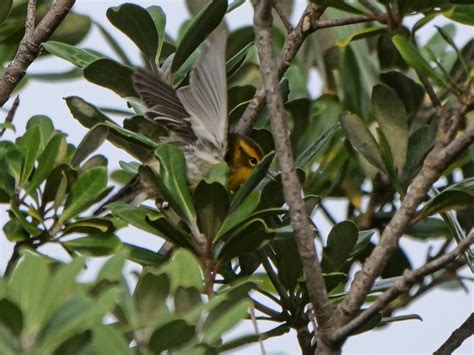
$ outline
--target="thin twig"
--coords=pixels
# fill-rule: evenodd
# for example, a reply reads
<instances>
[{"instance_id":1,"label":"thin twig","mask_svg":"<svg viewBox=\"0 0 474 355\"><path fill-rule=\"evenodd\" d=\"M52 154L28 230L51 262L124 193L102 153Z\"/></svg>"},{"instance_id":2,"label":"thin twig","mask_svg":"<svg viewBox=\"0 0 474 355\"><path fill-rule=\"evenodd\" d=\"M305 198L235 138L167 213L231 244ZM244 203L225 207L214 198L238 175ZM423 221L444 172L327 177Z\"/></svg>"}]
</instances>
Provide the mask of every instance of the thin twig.
<instances>
[{"instance_id":1,"label":"thin twig","mask_svg":"<svg viewBox=\"0 0 474 355\"><path fill-rule=\"evenodd\" d=\"M39 55L41 50L40 46L43 42L47 41L69 12L76 0L56 0L50 9L42 19L38 25L34 27L35 18L33 8L36 2L30 0L28 4L28 13L26 22L25 35L20 43L18 50L14 58L8 66L0 79L0 108L8 101L11 94L24 76L28 68Z\"/></svg>"},{"instance_id":2,"label":"thin twig","mask_svg":"<svg viewBox=\"0 0 474 355\"><path fill-rule=\"evenodd\" d=\"M295 171L293 157L283 113L283 103L279 88L279 80L276 61L273 54L272 41L272 29L271 0L253 0L254 12L254 27L256 35L256 43L260 61L260 67L270 114L272 135L274 139L277 156L282 175L283 190L285 199L288 204L291 224L295 232L298 251L302 262L309 298L313 306L318 323L323 330L328 323L333 314L333 310L330 304L322 273L321 266L318 259L314 243L314 233L309 222L301 194L301 186ZM320 346L325 346L321 342Z\"/></svg>"},{"instance_id":3,"label":"thin twig","mask_svg":"<svg viewBox=\"0 0 474 355\"><path fill-rule=\"evenodd\" d=\"M347 324L333 331L330 336L334 342L338 342L348 336L355 330L361 326L372 316L384 308L401 294L406 292L415 284L425 276L433 273L441 269L449 263L461 255L470 245L474 243L474 229L469 234L454 250L449 253L447 253L438 258L433 260L416 270L406 270L403 275L402 278L397 281L394 286L385 292L368 308L361 313Z\"/></svg>"},{"instance_id":4,"label":"thin twig","mask_svg":"<svg viewBox=\"0 0 474 355\"><path fill-rule=\"evenodd\" d=\"M283 308L288 309L291 307L291 303L290 298L284 287L280 281L277 274L273 269L268 259L268 254L264 251L260 251L259 253L261 257L260 259L264 268L272 283L280 297L282 302Z\"/></svg>"},{"instance_id":5,"label":"thin twig","mask_svg":"<svg viewBox=\"0 0 474 355\"><path fill-rule=\"evenodd\" d=\"M345 18L326 20L317 21L313 28L316 30L333 27L343 26L347 25L364 23L374 21L384 21L386 20L382 17L374 15L368 15L364 16L361 16Z\"/></svg>"},{"instance_id":6,"label":"thin twig","mask_svg":"<svg viewBox=\"0 0 474 355\"><path fill-rule=\"evenodd\" d=\"M448 355L453 353L456 349L460 347L463 342L474 334L474 313L471 313L464 323L450 335L448 339L442 344L440 348L433 353L433 355Z\"/></svg>"},{"instance_id":7,"label":"thin twig","mask_svg":"<svg viewBox=\"0 0 474 355\"><path fill-rule=\"evenodd\" d=\"M255 313L255 307L253 302L251 302L250 305L250 311L249 311L252 323L256 334L259 338L258 342L260 347L261 354L264 355L266 354L262 339L261 340L261 335L258 328L258 325Z\"/></svg>"},{"instance_id":8,"label":"thin twig","mask_svg":"<svg viewBox=\"0 0 474 355\"><path fill-rule=\"evenodd\" d=\"M16 112L19 106L20 102L19 96L17 96L14 101L5 119L4 123L12 123L14 119ZM7 128L5 128L0 131L0 138L2 137L6 129Z\"/></svg>"},{"instance_id":9,"label":"thin twig","mask_svg":"<svg viewBox=\"0 0 474 355\"><path fill-rule=\"evenodd\" d=\"M278 78L281 78L288 68L301 47L304 41L309 35L315 31L314 25L324 12L325 7L321 6L317 6L313 4L309 4L305 10L298 23L290 33L286 37L284 45L278 60ZM266 96L265 89L262 85L257 91L252 99L247 106L246 109L238 123L234 126L233 131L235 133L245 134L252 126L261 111L265 105L266 101Z\"/></svg>"},{"instance_id":10,"label":"thin twig","mask_svg":"<svg viewBox=\"0 0 474 355\"><path fill-rule=\"evenodd\" d=\"M293 27L289 20L287 16L283 11L280 5L280 3L278 3L278 0L274 0L273 7L278 15L281 21L285 27L287 31L287 32L291 32L293 29Z\"/></svg>"}]
</instances>

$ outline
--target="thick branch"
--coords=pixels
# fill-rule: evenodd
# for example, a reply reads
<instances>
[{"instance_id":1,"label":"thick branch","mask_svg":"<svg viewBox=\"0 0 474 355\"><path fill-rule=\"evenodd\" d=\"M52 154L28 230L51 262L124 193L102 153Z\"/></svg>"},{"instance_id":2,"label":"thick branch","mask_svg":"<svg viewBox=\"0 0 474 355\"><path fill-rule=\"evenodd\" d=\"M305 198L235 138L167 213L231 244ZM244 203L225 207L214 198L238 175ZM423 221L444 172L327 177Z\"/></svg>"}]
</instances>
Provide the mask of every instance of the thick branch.
<instances>
[{"instance_id":1,"label":"thick branch","mask_svg":"<svg viewBox=\"0 0 474 355\"><path fill-rule=\"evenodd\" d=\"M474 334L474 313L471 313L465 322L457 329L456 329L440 348L433 353L435 355L446 355L451 354L468 338Z\"/></svg>"},{"instance_id":2,"label":"thick branch","mask_svg":"<svg viewBox=\"0 0 474 355\"><path fill-rule=\"evenodd\" d=\"M279 80L272 48L272 34L271 30L272 20L271 10L272 0L253 0L255 10L254 21L257 48L260 60L260 67L266 94L271 120L271 127L276 149L277 156L282 175L282 180L284 195L289 207L291 224L295 232L298 249L303 266L309 297L313 306L319 326L324 329L332 315L333 311L329 301L323 278L320 264L318 260L314 243L314 234L309 221L301 194L301 187L294 168L293 157L283 114L283 103L279 88Z\"/></svg>"},{"instance_id":3,"label":"thick branch","mask_svg":"<svg viewBox=\"0 0 474 355\"><path fill-rule=\"evenodd\" d=\"M309 4L295 28L286 36L284 46L278 60L278 79L280 79L289 67L291 62L298 52L307 36L315 31L315 23L322 15L325 9L324 7ZM260 112L263 108L266 101L266 95L264 86L262 85L257 91L254 97L248 105L242 117L233 129L234 133L245 134L252 126Z\"/></svg>"},{"instance_id":4,"label":"thick branch","mask_svg":"<svg viewBox=\"0 0 474 355\"><path fill-rule=\"evenodd\" d=\"M428 154L420 171L411 184L408 192L402 202L400 207L382 233L381 240L363 265L362 270L357 273L347 296L338 308L335 320L339 326L344 325L354 317L364 302L365 298L377 277L381 274L389 258L397 248L399 238L410 224L418 206L422 202L433 183L440 177L442 173L474 140L474 125L470 125L466 130L447 146L437 143L434 149ZM462 111L466 108L458 108Z\"/></svg>"},{"instance_id":5,"label":"thick branch","mask_svg":"<svg viewBox=\"0 0 474 355\"><path fill-rule=\"evenodd\" d=\"M458 257L472 244L474 243L474 230L472 230L466 239L463 240L454 250L439 257L433 260L416 270L406 270L401 279L396 282L394 286L381 295L372 305L347 324L333 332L331 338L335 343L345 338L362 325L372 316L386 307L386 306L400 295L406 292L414 285L421 280L425 276L433 273L441 269Z\"/></svg>"},{"instance_id":6,"label":"thick branch","mask_svg":"<svg viewBox=\"0 0 474 355\"><path fill-rule=\"evenodd\" d=\"M9 64L0 80L0 108L6 103L14 89L25 75L27 69L38 56L40 53L40 46L43 42L47 41L56 28L59 26L74 4L76 0L56 0L50 9L38 25L34 29L34 9L36 1L30 0L28 4L27 13L27 18L25 26L25 34L20 44L17 52L11 63Z\"/></svg>"}]
</instances>

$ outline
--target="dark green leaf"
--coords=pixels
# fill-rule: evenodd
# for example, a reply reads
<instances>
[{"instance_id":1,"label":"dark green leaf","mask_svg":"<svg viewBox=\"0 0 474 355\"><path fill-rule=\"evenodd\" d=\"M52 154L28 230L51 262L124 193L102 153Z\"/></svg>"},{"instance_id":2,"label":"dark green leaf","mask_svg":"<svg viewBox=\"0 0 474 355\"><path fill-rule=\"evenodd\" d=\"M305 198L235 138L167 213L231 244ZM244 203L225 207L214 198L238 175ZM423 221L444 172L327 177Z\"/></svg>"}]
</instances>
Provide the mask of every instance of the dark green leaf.
<instances>
[{"instance_id":1,"label":"dark green leaf","mask_svg":"<svg viewBox=\"0 0 474 355\"><path fill-rule=\"evenodd\" d=\"M157 210L144 206L136 207L125 203L120 202L116 202L106 206L111 211L113 215L118 217L128 223L142 230L153 234L157 234L157 230L150 225L146 220L146 217L149 216L154 220L160 216Z\"/></svg>"},{"instance_id":2,"label":"dark green leaf","mask_svg":"<svg viewBox=\"0 0 474 355\"><path fill-rule=\"evenodd\" d=\"M216 234L226 217L230 202L227 190L220 184L216 182L209 184L202 180L197 187L194 194L194 199L196 207L198 219L198 225L201 232L205 235L207 240L212 240L217 236Z\"/></svg>"},{"instance_id":3,"label":"dark green leaf","mask_svg":"<svg viewBox=\"0 0 474 355\"><path fill-rule=\"evenodd\" d=\"M5 235L6 238L11 242L17 242L22 241L28 239L29 235L29 233L23 228L22 224L18 220L13 218L8 221L3 227L3 231Z\"/></svg>"},{"instance_id":4,"label":"dark green leaf","mask_svg":"<svg viewBox=\"0 0 474 355\"><path fill-rule=\"evenodd\" d=\"M163 45L163 42L165 38L166 15L161 7L153 5L147 8L147 10L151 17L155 25L156 30L158 38L158 44L156 58L159 59Z\"/></svg>"},{"instance_id":5,"label":"dark green leaf","mask_svg":"<svg viewBox=\"0 0 474 355\"><path fill-rule=\"evenodd\" d=\"M347 137L355 149L373 165L381 171L385 171L385 165L379 153L378 146L374 138L365 123L356 115L348 113L343 113L340 120Z\"/></svg>"},{"instance_id":6,"label":"dark green leaf","mask_svg":"<svg viewBox=\"0 0 474 355\"><path fill-rule=\"evenodd\" d=\"M171 67L171 72L174 73L178 70L191 54L219 24L222 20L227 10L227 0L213 0L204 8L203 8L186 30L185 34L178 45Z\"/></svg>"},{"instance_id":7,"label":"dark green leaf","mask_svg":"<svg viewBox=\"0 0 474 355\"><path fill-rule=\"evenodd\" d=\"M148 230L151 226L153 229L153 233L160 236L165 239L179 246L189 249L193 249L193 245L192 238L189 233L185 231L176 224L171 222L165 217L162 215L148 215L144 218L149 225Z\"/></svg>"},{"instance_id":8,"label":"dark green leaf","mask_svg":"<svg viewBox=\"0 0 474 355\"><path fill-rule=\"evenodd\" d=\"M103 256L110 255L120 248L121 242L119 238L113 234L107 233L99 233L95 234L92 234L88 236L68 241L61 243L69 249L77 252L83 255L90 256Z\"/></svg>"},{"instance_id":9,"label":"dark green leaf","mask_svg":"<svg viewBox=\"0 0 474 355\"><path fill-rule=\"evenodd\" d=\"M383 317L380 323L381 325L394 322L409 320L416 320L423 321L422 317L420 315L416 314L409 314L407 315L403 315L388 317Z\"/></svg>"},{"instance_id":10,"label":"dark green leaf","mask_svg":"<svg viewBox=\"0 0 474 355\"><path fill-rule=\"evenodd\" d=\"M442 192L427 203L419 213L420 213L422 217L427 217L432 215L441 213L452 210L461 209L470 206L474 205L474 193L470 193L466 191L451 189Z\"/></svg>"},{"instance_id":11,"label":"dark green leaf","mask_svg":"<svg viewBox=\"0 0 474 355\"><path fill-rule=\"evenodd\" d=\"M297 158L295 162L295 166L301 168L305 167L305 165L316 158L322 151L326 146L326 145L332 138L338 129L338 126L332 126L322 133L314 143L307 147Z\"/></svg>"},{"instance_id":12,"label":"dark green leaf","mask_svg":"<svg viewBox=\"0 0 474 355\"><path fill-rule=\"evenodd\" d=\"M0 24L2 24L8 17L12 7L13 0L3 0L0 4Z\"/></svg>"},{"instance_id":13,"label":"dark green leaf","mask_svg":"<svg viewBox=\"0 0 474 355\"><path fill-rule=\"evenodd\" d=\"M151 337L149 342L149 346L152 351L157 354L167 350L182 347L194 337L196 331L194 326L190 325L181 319L177 319L164 324L156 328Z\"/></svg>"},{"instance_id":14,"label":"dark green leaf","mask_svg":"<svg viewBox=\"0 0 474 355\"><path fill-rule=\"evenodd\" d=\"M226 62L226 69L227 77L229 77L238 70L241 65L247 56L249 50L253 45L253 43L249 43L245 46L231 58Z\"/></svg>"},{"instance_id":15,"label":"dark green leaf","mask_svg":"<svg viewBox=\"0 0 474 355\"><path fill-rule=\"evenodd\" d=\"M89 234L98 233L113 232L115 228L113 222L107 218L92 217L90 218L82 218L78 219L73 223L66 226L63 230L64 234L78 233L82 233Z\"/></svg>"},{"instance_id":16,"label":"dark green leaf","mask_svg":"<svg viewBox=\"0 0 474 355\"><path fill-rule=\"evenodd\" d=\"M6 299L0 299L0 324L9 329L11 333L18 337L20 336L23 326L23 317L21 309L14 303Z\"/></svg>"},{"instance_id":17,"label":"dark green leaf","mask_svg":"<svg viewBox=\"0 0 474 355\"><path fill-rule=\"evenodd\" d=\"M70 164L74 166L78 165L89 155L99 148L108 136L108 127L101 125L99 125L94 127L88 132L79 145L72 158Z\"/></svg>"},{"instance_id":18,"label":"dark green leaf","mask_svg":"<svg viewBox=\"0 0 474 355\"><path fill-rule=\"evenodd\" d=\"M143 266L148 266L157 267L161 265L168 260L168 258L157 253L157 252L137 246L126 243L123 243L123 248L128 251L129 259Z\"/></svg>"},{"instance_id":19,"label":"dark green leaf","mask_svg":"<svg viewBox=\"0 0 474 355\"><path fill-rule=\"evenodd\" d=\"M138 5L126 3L119 6L110 8L107 11L107 17L111 23L129 37L138 47L150 62L154 62L158 47L158 36L155 24L150 13Z\"/></svg>"},{"instance_id":20,"label":"dark green leaf","mask_svg":"<svg viewBox=\"0 0 474 355\"><path fill-rule=\"evenodd\" d=\"M107 181L107 172L105 167L97 167L96 168L92 168L81 174L77 180L71 188L71 191L66 201L64 210L56 223L60 225L77 215L84 210L90 207L106 189Z\"/></svg>"},{"instance_id":21,"label":"dark green leaf","mask_svg":"<svg viewBox=\"0 0 474 355\"><path fill-rule=\"evenodd\" d=\"M341 47L345 47L349 45L351 42L362 39L367 38L378 35L378 34L386 32L386 28L384 27L370 27L350 33L352 34L351 35L345 39L337 42L337 46Z\"/></svg>"},{"instance_id":22,"label":"dark green leaf","mask_svg":"<svg viewBox=\"0 0 474 355\"><path fill-rule=\"evenodd\" d=\"M372 316L361 326L356 329L352 334L353 335L360 334L364 332L366 332L373 329L379 325L381 323L382 319L382 314L378 312Z\"/></svg>"},{"instance_id":23,"label":"dark green leaf","mask_svg":"<svg viewBox=\"0 0 474 355\"><path fill-rule=\"evenodd\" d=\"M398 97L388 87L381 85L376 85L373 90L372 95L372 102L374 115L388 143L395 164L400 172L404 166L407 155L408 135L408 119L402 103Z\"/></svg>"},{"instance_id":24,"label":"dark green leaf","mask_svg":"<svg viewBox=\"0 0 474 355\"><path fill-rule=\"evenodd\" d=\"M106 41L117 55L123 62L124 64L132 66L132 63L125 52L120 45L104 26L97 22L94 22L94 24L98 29L103 36Z\"/></svg>"},{"instance_id":25,"label":"dark green leaf","mask_svg":"<svg viewBox=\"0 0 474 355\"><path fill-rule=\"evenodd\" d=\"M131 77L133 70L131 67L123 65L111 59L103 58L95 61L88 65L84 69L84 78L93 83L110 89L122 97L139 97L133 86Z\"/></svg>"},{"instance_id":26,"label":"dark green leaf","mask_svg":"<svg viewBox=\"0 0 474 355\"><path fill-rule=\"evenodd\" d=\"M285 324L284 324L265 332L257 334L253 334L240 337L236 339L231 340L222 345L219 349L220 352L224 352L235 349L248 344L253 343L275 337L283 335L289 332L290 328Z\"/></svg>"},{"instance_id":27,"label":"dark green leaf","mask_svg":"<svg viewBox=\"0 0 474 355\"><path fill-rule=\"evenodd\" d=\"M323 250L323 256L322 263L323 271L328 272L339 271L350 256L352 251L358 240L358 230L354 223L349 221L345 221L340 223L339 223L332 228L328 237L327 245Z\"/></svg>"},{"instance_id":28,"label":"dark green leaf","mask_svg":"<svg viewBox=\"0 0 474 355\"><path fill-rule=\"evenodd\" d=\"M468 5L458 5L454 6L449 10L443 13L443 15L454 21L470 26L474 26L474 7L472 3Z\"/></svg>"}]
</instances>

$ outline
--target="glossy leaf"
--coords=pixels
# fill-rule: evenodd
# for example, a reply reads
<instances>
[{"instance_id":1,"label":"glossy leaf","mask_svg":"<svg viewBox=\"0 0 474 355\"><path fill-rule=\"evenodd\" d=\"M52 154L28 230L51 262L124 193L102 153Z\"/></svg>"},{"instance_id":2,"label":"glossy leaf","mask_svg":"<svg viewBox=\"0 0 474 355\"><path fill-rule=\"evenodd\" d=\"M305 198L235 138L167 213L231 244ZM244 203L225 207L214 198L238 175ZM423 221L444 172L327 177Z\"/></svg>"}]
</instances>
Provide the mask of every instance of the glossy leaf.
<instances>
[{"instance_id":1,"label":"glossy leaf","mask_svg":"<svg viewBox=\"0 0 474 355\"><path fill-rule=\"evenodd\" d=\"M64 43L53 41L49 41L42 44L43 48L45 49L50 53L69 62L74 65L82 69L86 67L90 64L99 59L105 58L105 56L95 51L90 50L86 49L81 49L71 45Z\"/></svg>"},{"instance_id":2,"label":"glossy leaf","mask_svg":"<svg viewBox=\"0 0 474 355\"><path fill-rule=\"evenodd\" d=\"M433 69L430 66L427 61L423 58L419 52L408 40L405 36L401 35L395 35L392 39L393 43L397 48L400 54L407 63L421 74L429 77L443 84L447 84L446 83L445 79Z\"/></svg>"},{"instance_id":3,"label":"glossy leaf","mask_svg":"<svg viewBox=\"0 0 474 355\"><path fill-rule=\"evenodd\" d=\"M131 67L123 65L111 59L103 58L95 61L86 66L83 73L84 77L89 81L96 84L107 88L113 91L122 97L139 97L133 86L131 77L133 70Z\"/></svg>"},{"instance_id":4,"label":"glossy leaf","mask_svg":"<svg viewBox=\"0 0 474 355\"><path fill-rule=\"evenodd\" d=\"M205 8L204 7L188 27L186 31L178 45L171 67L171 72L174 73L179 69L192 53L219 24L222 20L227 10L227 0L212 0Z\"/></svg>"},{"instance_id":5,"label":"glossy leaf","mask_svg":"<svg viewBox=\"0 0 474 355\"><path fill-rule=\"evenodd\" d=\"M408 137L408 119L403 104L397 96L388 88L382 85L378 85L374 87L372 94L372 103L374 115L388 143L392 155L397 168L400 172L405 164L407 155Z\"/></svg>"},{"instance_id":6,"label":"glossy leaf","mask_svg":"<svg viewBox=\"0 0 474 355\"><path fill-rule=\"evenodd\" d=\"M207 240L212 240L217 236L217 232L221 226L226 217L230 202L227 190L220 184L216 182L209 184L202 180L201 182L197 187L194 193L194 197L197 213L199 230L205 235Z\"/></svg>"},{"instance_id":7,"label":"glossy leaf","mask_svg":"<svg viewBox=\"0 0 474 355\"><path fill-rule=\"evenodd\" d=\"M54 168L60 164L63 160L66 154L67 145L64 134L57 133L51 138L38 160L38 166L32 177L31 181L26 190L27 193L31 193L38 188L41 183L47 178Z\"/></svg>"},{"instance_id":8,"label":"glossy leaf","mask_svg":"<svg viewBox=\"0 0 474 355\"><path fill-rule=\"evenodd\" d=\"M132 40L142 52L148 60L154 62L158 47L158 36L155 24L149 12L138 5L126 3L119 6L110 8L107 11L107 17L112 24L120 30Z\"/></svg>"},{"instance_id":9,"label":"glossy leaf","mask_svg":"<svg viewBox=\"0 0 474 355\"><path fill-rule=\"evenodd\" d=\"M157 354L170 349L182 347L183 346L194 337L196 331L194 326L190 325L184 320L180 319L176 319L157 327L151 336L149 343L149 347L153 352Z\"/></svg>"},{"instance_id":10,"label":"glossy leaf","mask_svg":"<svg viewBox=\"0 0 474 355\"><path fill-rule=\"evenodd\" d=\"M38 125L34 125L29 128L21 138L18 143L19 147L23 150L24 158L23 163L21 171L21 177L19 182L20 186L26 182L30 176L33 170L36 159L40 152L41 138L41 134L40 129Z\"/></svg>"},{"instance_id":11,"label":"glossy leaf","mask_svg":"<svg viewBox=\"0 0 474 355\"><path fill-rule=\"evenodd\" d=\"M192 198L186 178L186 165L184 155L180 148L174 145L166 144L158 147L155 151L155 155L160 161L159 179L157 181L161 187L165 186L165 189L160 189L162 192L166 200L172 205L176 212L186 219L190 223L196 220L196 213Z\"/></svg>"},{"instance_id":12,"label":"glossy leaf","mask_svg":"<svg viewBox=\"0 0 474 355\"><path fill-rule=\"evenodd\" d=\"M112 234L108 233L100 233L96 234L92 234L85 237L80 238L68 241L61 243L69 249L79 253L83 255L90 256L103 256L110 255L120 248L121 244L120 239L116 236Z\"/></svg>"},{"instance_id":13,"label":"glossy leaf","mask_svg":"<svg viewBox=\"0 0 474 355\"><path fill-rule=\"evenodd\" d=\"M337 42L337 46L341 47L345 47L347 46L352 42L358 40L375 36L386 31L386 28L382 27L369 27L358 31L353 32L350 36L343 40Z\"/></svg>"},{"instance_id":14,"label":"glossy leaf","mask_svg":"<svg viewBox=\"0 0 474 355\"><path fill-rule=\"evenodd\" d=\"M351 254L352 251L358 240L358 230L354 223L349 221L346 221L339 223L332 228L328 237L327 246L323 250L322 266L324 271L327 272L339 271Z\"/></svg>"},{"instance_id":15,"label":"glossy leaf","mask_svg":"<svg viewBox=\"0 0 474 355\"><path fill-rule=\"evenodd\" d=\"M106 189L107 179L107 175L106 168L102 167L95 167L97 168L92 168L81 174L77 180L71 188L71 191L66 201L64 210L56 223L60 225L66 221L76 216L81 212L91 206Z\"/></svg>"},{"instance_id":16,"label":"glossy leaf","mask_svg":"<svg viewBox=\"0 0 474 355\"><path fill-rule=\"evenodd\" d=\"M461 209L470 206L474 205L474 193L470 193L466 191L454 189L450 189L442 192L427 203L419 213L420 213L422 217L427 217L436 214L441 213L452 210Z\"/></svg>"},{"instance_id":17,"label":"glossy leaf","mask_svg":"<svg viewBox=\"0 0 474 355\"><path fill-rule=\"evenodd\" d=\"M89 155L99 148L108 136L108 128L101 125L99 125L94 127L88 132L79 145L76 150L70 164L74 166L79 164Z\"/></svg>"},{"instance_id":18,"label":"glossy leaf","mask_svg":"<svg viewBox=\"0 0 474 355\"><path fill-rule=\"evenodd\" d=\"M106 206L112 213L113 215L118 217L128 223L144 231L152 234L156 234L157 230L150 225L146 220L146 216L150 216L153 220L160 215L157 210L144 206L136 207L126 203L120 202L115 202Z\"/></svg>"},{"instance_id":19,"label":"glossy leaf","mask_svg":"<svg viewBox=\"0 0 474 355\"><path fill-rule=\"evenodd\" d=\"M348 113L344 113L340 118L342 126L349 140L354 148L373 165L381 171L385 171L385 167L378 150L378 146L374 138L365 123L356 115Z\"/></svg>"}]
</instances>

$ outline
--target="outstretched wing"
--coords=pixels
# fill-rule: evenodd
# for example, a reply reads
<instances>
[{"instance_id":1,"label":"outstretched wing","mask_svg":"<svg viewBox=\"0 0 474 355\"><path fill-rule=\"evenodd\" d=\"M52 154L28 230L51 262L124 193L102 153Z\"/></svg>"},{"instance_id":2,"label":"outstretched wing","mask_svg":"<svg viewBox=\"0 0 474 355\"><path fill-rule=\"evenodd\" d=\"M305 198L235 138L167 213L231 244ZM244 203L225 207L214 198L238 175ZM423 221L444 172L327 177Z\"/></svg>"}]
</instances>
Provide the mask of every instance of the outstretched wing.
<instances>
[{"instance_id":1,"label":"outstretched wing","mask_svg":"<svg viewBox=\"0 0 474 355\"><path fill-rule=\"evenodd\" d=\"M186 111L178 97L174 88L158 75L146 71L142 69L139 69L132 74L133 85L148 108L148 111L144 114L147 118L163 125L180 136L189 140L194 141L196 137L192 129L189 118L190 114Z\"/></svg>"},{"instance_id":2,"label":"outstretched wing","mask_svg":"<svg viewBox=\"0 0 474 355\"><path fill-rule=\"evenodd\" d=\"M227 130L228 126L227 109L227 96L225 62L225 55L226 37L221 31L215 31L208 39L208 43L191 73L190 80L190 85L177 90L177 95L185 109L190 115L189 119L195 135L200 139L207 141L215 146L218 151L224 155L227 148Z\"/></svg>"}]
</instances>

